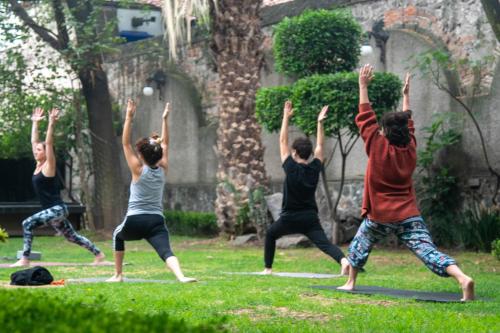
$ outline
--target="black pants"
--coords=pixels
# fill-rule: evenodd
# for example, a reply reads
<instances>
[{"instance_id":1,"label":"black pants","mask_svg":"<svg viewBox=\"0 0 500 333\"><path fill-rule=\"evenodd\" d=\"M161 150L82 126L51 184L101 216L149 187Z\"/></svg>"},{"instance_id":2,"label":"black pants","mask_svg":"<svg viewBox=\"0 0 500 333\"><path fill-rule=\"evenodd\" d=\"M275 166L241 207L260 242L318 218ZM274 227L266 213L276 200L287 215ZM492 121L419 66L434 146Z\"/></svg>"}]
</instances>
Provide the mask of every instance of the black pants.
<instances>
[{"instance_id":1,"label":"black pants","mask_svg":"<svg viewBox=\"0 0 500 333\"><path fill-rule=\"evenodd\" d=\"M124 241L138 240L145 239L151 244L163 261L164 261L169 257L174 255L170 247L168 230L165 224L163 216L156 214L143 214L139 215L134 215L126 217L125 221L116 228L113 234L114 251L124 251L125 247Z\"/></svg>"},{"instance_id":2,"label":"black pants","mask_svg":"<svg viewBox=\"0 0 500 333\"><path fill-rule=\"evenodd\" d=\"M298 212L282 214L278 220L269 227L266 234L264 259L265 259L265 268L272 268L274 257L276 244L276 240L281 237L290 234L302 234L306 236L322 251L339 263L345 257L341 249L329 242L323 229L321 226L317 213L313 211L305 211L303 212Z\"/></svg>"}]
</instances>

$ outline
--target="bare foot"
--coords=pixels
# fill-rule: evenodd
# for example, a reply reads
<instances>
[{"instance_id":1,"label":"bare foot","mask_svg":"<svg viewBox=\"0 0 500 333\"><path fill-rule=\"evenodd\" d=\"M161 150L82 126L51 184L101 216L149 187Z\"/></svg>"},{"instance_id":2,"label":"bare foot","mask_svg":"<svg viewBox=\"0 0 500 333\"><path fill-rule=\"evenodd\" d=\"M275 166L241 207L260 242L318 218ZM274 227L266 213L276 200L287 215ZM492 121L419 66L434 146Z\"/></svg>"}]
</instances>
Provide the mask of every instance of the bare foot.
<instances>
[{"instance_id":1,"label":"bare foot","mask_svg":"<svg viewBox=\"0 0 500 333\"><path fill-rule=\"evenodd\" d=\"M94 260L93 265L99 265L103 263L105 259L105 256L103 252L100 252L100 253L96 255Z\"/></svg>"},{"instance_id":2,"label":"bare foot","mask_svg":"<svg viewBox=\"0 0 500 333\"><path fill-rule=\"evenodd\" d=\"M258 274L263 275L271 275L272 273L272 269L270 268L266 268L261 272Z\"/></svg>"},{"instance_id":3,"label":"bare foot","mask_svg":"<svg viewBox=\"0 0 500 333\"><path fill-rule=\"evenodd\" d=\"M348 281L342 286L336 288L340 290L345 290L350 291L354 290L354 282L350 281Z\"/></svg>"},{"instance_id":4,"label":"bare foot","mask_svg":"<svg viewBox=\"0 0 500 333\"><path fill-rule=\"evenodd\" d=\"M179 279L179 282L184 283L189 283L196 282L198 281L194 278L186 277L182 277L184 278Z\"/></svg>"},{"instance_id":5,"label":"bare foot","mask_svg":"<svg viewBox=\"0 0 500 333\"><path fill-rule=\"evenodd\" d=\"M123 282L123 275L121 274L115 274L110 278L105 281L107 282Z\"/></svg>"},{"instance_id":6,"label":"bare foot","mask_svg":"<svg viewBox=\"0 0 500 333\"><path fill-rule=\"evenodd\" d=\"M347 259L346 258L342 258L341 261L341 275L348 276L349 276L350 265Z\"/></svg>"},{"instance_id":7,"label":"bare foot","mask_svg":"<svg viewBox=\"0 0 500 333\"><path fill-rule=\"evenodd\" d=\"M10 265L9 267L28 267L30 264L29 258L23 257L20 259L15 263Z\"/></svg>"},{"instance_id":8,"label":"bare foot","mask_svg":"<svg viewBox=\"0 0 500 333\"><path fill-rule=\"evenodd\" d=\"M471 277L466 276L460 283L463 293L463 297L460 301L467 301L474 300L475 296L474 289L474 282Z\"/></svg>"}]
</instances>

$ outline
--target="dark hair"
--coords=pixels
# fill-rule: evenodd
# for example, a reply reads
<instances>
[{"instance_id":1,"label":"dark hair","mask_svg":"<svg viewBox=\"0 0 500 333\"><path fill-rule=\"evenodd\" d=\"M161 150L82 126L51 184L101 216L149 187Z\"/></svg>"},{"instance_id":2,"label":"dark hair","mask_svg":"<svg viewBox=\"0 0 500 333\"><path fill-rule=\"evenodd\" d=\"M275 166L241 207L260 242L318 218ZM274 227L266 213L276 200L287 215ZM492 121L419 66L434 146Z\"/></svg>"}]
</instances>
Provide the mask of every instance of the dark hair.
<instances>
[{"instance_id":1,"label":"dark hair","mask_svg":"<svg viewBox=\"0 0 500 333\"><path fill-rule=\"evenodd\" d=\"M305 137L301 137L294 140L293 145L292 143L292 148L296 151L300 158L307 160L310 156L312 153L312 144L311 140Z\"/></svg>"},{"instance_id":2,"label":"dark hair","mask_svg":"<svg viewBox=\"0 0 500 333\"><path fill-rule=\"evenodd\" d=\"M381 121L381 125L384 131L384 134L391 144L401 147L403 147L409 144L411 139L409 130L408 125L408 121L411 116L411 111L406 111L402 112L396 112L386 113L382 116Z\"/></svg>"},{"instance_id":3,"label":"dark hair","mask_svg":"<svg viewBox=\"0 0 500 333\"><path fill-rule=\"evenodd\" d=\"M163 155L163 151L158 139L160 137L156 134L154 134L150 137L144 137L136 141L136 147L137 151L141 154L144 160L149 166L153 166L161 159Z\"/></svg>"}]
</instances>

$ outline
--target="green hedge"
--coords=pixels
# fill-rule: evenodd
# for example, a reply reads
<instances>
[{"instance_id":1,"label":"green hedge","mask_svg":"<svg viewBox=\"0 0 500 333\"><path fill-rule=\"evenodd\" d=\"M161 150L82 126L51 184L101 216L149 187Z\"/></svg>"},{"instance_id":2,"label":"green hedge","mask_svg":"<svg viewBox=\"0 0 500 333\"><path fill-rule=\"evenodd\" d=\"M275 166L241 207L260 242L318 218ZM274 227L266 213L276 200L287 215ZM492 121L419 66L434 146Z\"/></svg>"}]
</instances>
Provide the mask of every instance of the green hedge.
<instances>
[{"instance_id":1,"label":"green hedge","mask_svg":"<svg viewBox=\"0 0 500 333\"><path fill-rule=\"evenodd\" d=\"M299 16L284 19L275 27L274 34L274 47L273 47L277 70L282 73L293 76L303 77L315 74L324 74L342 71L351 71L356 67L359 59L360 51L361 28L351 14L345 11L308 10Z\"/></svg>"},{"instance_id":2,"label":"green hedge","mask_svg":"<svg viewBox=\"0 0 500 333\"><path fill-rule=\"evenodd\" d=\"M98 297L94 302L90 303L79 301L68 302L64 297L48 297L22 290L4 291L0 294L0 332L21 332L40 333L44 332L59 333L102 333L125 332L129 333L156 332L188 332L197 333L220 332L224 330L221 324L211 323L199 326L191 326L180 320L171 318L164 312L149 315L130 312L112 312L103 305L103 299Z\"/></svg>"},{"instance_id":3,"label":"green hedge","mask_svg":"<svg viewBox=\"0 0 500 333\"><path fill-rule=\"evenodd\" d=\"M292 100L294 107L294 115L291 122L308 135L316 134L317 117L323 105L330 105L330 110L325 123L325 134L330 137L334 131L344 128L348 129L352 133L358 132L354 119L358 112L359 95L358 74L354 72L343 72L334 74L313 75L299 80L291 87L275 87L259 89L256 96L256 112L258 121L269 131L278 131L281 125L283 105L286 99ZM385 112L392 111L396 106L401 96L402 83L396 75L386 72L377 72L369 87L369 96L374 109L378 116Z\"/></svg>"},{"instance_id":4,"label":"green hedge","mask_svg":"<svg viewBox=\"0 0 500 333\"><path fill-rule=\"evenodd\" d=\"M219 230L217 224L217 219L215 213L195 212L173 211L168 210L164 212L165 220L170 232L177 235L194 236L214 236L218 234Z\"/></svg>"}]
</instances>

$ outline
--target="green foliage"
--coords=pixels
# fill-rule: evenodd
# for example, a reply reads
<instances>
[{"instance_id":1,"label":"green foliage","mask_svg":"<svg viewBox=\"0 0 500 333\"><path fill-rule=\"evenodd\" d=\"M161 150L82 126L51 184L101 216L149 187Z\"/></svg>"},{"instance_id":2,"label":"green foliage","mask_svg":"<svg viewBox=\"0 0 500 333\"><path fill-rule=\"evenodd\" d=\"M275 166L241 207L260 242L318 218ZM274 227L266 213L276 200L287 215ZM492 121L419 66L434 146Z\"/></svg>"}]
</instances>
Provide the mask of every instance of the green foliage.
<instances>
[{"instance_id":1,"label":"green foliage","mask_svg":"<svg viewBox=\"0 0 500 333\"><path fill-rule=\"evenodd\" d=\"M285 101L292 98L292 86L277 86L275 87L261 88L257 91L256 98L256 115L257 121L261 124L270 132L278 131L281 126L283 108Z\"/></svg>"},{"instance_id":2,"label":"green foliage","mask_svg":"<svg viewBox=\"0 0 500 333\"><path fill-rule=\"evenodd\" d=\"M436 165L435 160L439 152L458 143L462 134L451 128L445 128L451 114L444 114L435 117L431 125L423 129L426 134L425 149L418 151L418 158L417 162L424 172L419 184L419 197L422 213L425 217L435 243L442 246L452 246L457 245L460 241L459 207L461 201L459 188L457 182L457 178L451 174L449 168L445 165Z\"/></svg>"},{"instance_id":3,"label":"green foliage","mask_svg":"<svg viewBox=\"0 0 500 333\"><path fill-rule=\"evenodd\" d=\"M341 71L350 71L354 69L358 62L360 51L361 28L351 14L345 11L308 10L299 16L282 20L275 28L274 47L274 54L276 61L277 70L288 75L302 77L317 74L326 74Z\"/></svg>"},{"instance_id":4,"label":"green foliage","mask_svg":"<svg viewBox=\"0 0 500 333\"><path fill-rule=\"evenodd\" d=\"M202 212L194 212L174 211L168 210L164 212L165 221L171 233L178 235L195 236L215 236L218 232L217 219L215 214Z\"/></svg>"},{"instance_id":5,"label":"green foliage","mask_svg":"<svg viewBox=\"0 0 500 333\"><path fill-rule=\"evenodd\" d=\"M291 99L294 105L294 115L291 122L297 126L307 135L316 134L317 117L323 105L330 105L330 110L324 125L326 136L336 135L342 129L347 129L352 134L357 135L358 131L354 120L358 112L358 74L353 72L342 73L323 75L315 75L298 80L289 90L285 87L264 88L258 90L257 95L256 113L260 115L257 120L267 129L271 131L279 130L281 125L283 104L287 98ZM394 109L401 95L401 81L393 73L376 73L369 87L369 97L378 116Z\"/></svg>"},{"instance_id":6,"label":"green foliage","mask_svg":"<svg viewBox=\"0 0 500 333\"><path fill-rule=\"evenodd\" d=\"M0 242L5 242L9 236L6 230L0 227Z\"/></svg>"},{"instance_id":7,"label":"green foliage","mask_svg":"<svg viewBox=\"0 0 500 333\"><path fill-rule=\"evenodd\" d=\"M462 235L463 244L467 249L478 250L484 252L488 252L492 251L493 241L500 237L500 208L496 206L488 207L474 200L469 204L467 209L463 212Z\"/></svg>"},{"instance_id":8,"label":"green foliage","mask_svg":"<svg viewBox=\"0 0 500 333\"><path fill-rule=\"evenodd\" d=\"M491 244L492 251L492 255L498 260L500 260L500 239L495 239Z\"/></svg>"},{"instance_id":9,"label":"green foliage","mask_svg":"<svg viewBox=\"0 0 500 333\"><path fill-rule=\"evenodd\" d=\"M131 311L121 312L113 312L105 305L106 300L102 295L98 295L93 302L75 301L70 302L67 298L59 297L35 297L27 291L9 291L0 293L0 303L4 305L0 310L0 317L3 332L29 332L84 333L91 332L95 333L122 332L194 332L216 332L225 331L221 325L210 324L195 326L188 325L182 320L171 318L162 310L153 314L137 314Z\"/></svg>"}]
</instances>

